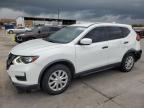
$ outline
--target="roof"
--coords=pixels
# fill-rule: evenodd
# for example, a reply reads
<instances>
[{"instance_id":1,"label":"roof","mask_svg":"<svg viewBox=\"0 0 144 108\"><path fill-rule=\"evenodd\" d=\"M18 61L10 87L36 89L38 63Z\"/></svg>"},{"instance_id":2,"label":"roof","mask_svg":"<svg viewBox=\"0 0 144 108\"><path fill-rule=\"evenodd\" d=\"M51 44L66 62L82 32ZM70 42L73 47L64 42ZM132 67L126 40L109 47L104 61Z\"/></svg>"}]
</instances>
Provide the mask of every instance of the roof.
<instances>
[{"instance_id":1,"label":"roof","mask_svg":"<svg viewBox=\"0 0 144 108\"><path fill-rule=\"evenodd\" d=\"M85 23L74 24L70 26L77 26L88 27L94 24L95 23L87 23L83 22Z\"/></svg>"},{"instance_id":2,"label":"roof","mask_svg":"<svg viewBox=\"0 0 144 108\"><path fill-rule=\"evenodd\" d=\"M108 23L98 22L92 23L82 22L84 23L74 24L70 26L78 26L85 27L89 27L93 25L100 25L111 26L109 25L118 26L129 26L131 25L124 24L114 23L116 22Z\"/></svg>"}]
</instances>

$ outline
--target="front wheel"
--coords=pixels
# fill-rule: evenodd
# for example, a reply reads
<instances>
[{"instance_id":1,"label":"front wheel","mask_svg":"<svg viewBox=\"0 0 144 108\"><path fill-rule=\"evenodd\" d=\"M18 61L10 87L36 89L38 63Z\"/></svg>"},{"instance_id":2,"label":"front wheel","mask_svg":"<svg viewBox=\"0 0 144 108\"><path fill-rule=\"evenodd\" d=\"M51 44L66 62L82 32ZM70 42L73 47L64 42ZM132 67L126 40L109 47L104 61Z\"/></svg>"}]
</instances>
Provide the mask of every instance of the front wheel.
<instances>
[{"instance_id":1,"label":"front wheel","mask_svg":"<svg viewBox=\"0 0 144 108\"><path fill-rule=\"evenodd\" d=\"M60 64L58 64L51 67L51 68L47 70L42 80L42 89L49 94L54 95L55 95L59 94L63 92L69 87L71 80L71 73L68 67L64 65Z\"/></svg>"},{"instance_id":2,"label":"front wheel","mask_svg":"<svg viewBox=\"0 0 144 108\"><path fill-rule=\"evenodd\" d=\"M121 71L124 72L130 72L132 69L135 63L135 59L133 54L131 53L127 54L126 54L122 61L121 66Z\"/></svg>"}]
</instances>

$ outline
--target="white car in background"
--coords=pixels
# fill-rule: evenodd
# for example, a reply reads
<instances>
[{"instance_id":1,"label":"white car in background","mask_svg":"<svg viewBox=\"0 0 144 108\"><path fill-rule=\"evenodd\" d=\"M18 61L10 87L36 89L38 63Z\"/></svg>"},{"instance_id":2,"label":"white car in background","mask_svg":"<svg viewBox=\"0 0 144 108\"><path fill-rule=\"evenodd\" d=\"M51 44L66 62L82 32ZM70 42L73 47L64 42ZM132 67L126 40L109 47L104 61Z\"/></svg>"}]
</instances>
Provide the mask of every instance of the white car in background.
<instances>
[{"instance_id":1,"label":"white car in background","mask_svg":"<svg viewBox=\"0 0 144 108\"><path fill-rule=\"evenodd\" d=\"M12 34L16 33L20 33L28 31L31 31L31 28L23 27L19 27L14 29L9 29L8 28L7 33Z\"/></svg>"}]
</instances>

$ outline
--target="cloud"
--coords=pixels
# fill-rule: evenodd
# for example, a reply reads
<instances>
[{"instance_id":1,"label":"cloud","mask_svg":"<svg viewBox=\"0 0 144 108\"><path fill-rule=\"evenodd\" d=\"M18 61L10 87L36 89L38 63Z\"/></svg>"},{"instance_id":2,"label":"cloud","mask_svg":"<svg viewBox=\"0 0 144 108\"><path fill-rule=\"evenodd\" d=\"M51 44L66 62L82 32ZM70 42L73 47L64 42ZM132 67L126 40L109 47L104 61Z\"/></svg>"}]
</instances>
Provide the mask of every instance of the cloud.
<instances>
[{"instance_id":1,"label":"cloud","mask_svg":"<svg viewBox=\"0 0 144 108\"><path fill-rule=\"evenodd\" d=\"M48 17L57 18L57 13L59 8L60 12L60 16L61 18L76 19L82 21L111 21L131 23L136 22L134 23L140 22L141 24L144 20L144 16L143 12L144 8L143 3L144 5L144 0L28 0L30 1L22 0L2 0L0 4L0 17L11 17L13 18L17 16L31 16Z\"/></svg>"},{"instance_id":2,"label":"cloud","mask_svg":"<svg viewBox=\"0 0 144 108\"><path fill-rule=\"evenodd\" d=\"M0 11L0 18L13 18L14 19L19 16L28 16L28 14L23 11L14 10L7 8L1 8Z\"/></svg>"},{"instance_id":3,"label":"cloud","mask_svg":"<svg viewBox=\"0 0 144 108\"><path fill-rule=\"evenodd\" d=\"M114 15L110 14L112 15L109 14L98 17L94 17L97 16L94 14L96 13L89 10L84 10L82 11L70 12L66 11L64 12L60 12L60 18L67 19L75 19L80 22L110 22L125 23L131 24L138 23L143 23L144 21L144 19L135 19L129 16L125 17L127 16L118 15ZM41 17L52 18L56 18L58 17L57 13L50 14L46 14L42 13L42 14L35 16L37 17Z\"/></svg>"}]
</instances>

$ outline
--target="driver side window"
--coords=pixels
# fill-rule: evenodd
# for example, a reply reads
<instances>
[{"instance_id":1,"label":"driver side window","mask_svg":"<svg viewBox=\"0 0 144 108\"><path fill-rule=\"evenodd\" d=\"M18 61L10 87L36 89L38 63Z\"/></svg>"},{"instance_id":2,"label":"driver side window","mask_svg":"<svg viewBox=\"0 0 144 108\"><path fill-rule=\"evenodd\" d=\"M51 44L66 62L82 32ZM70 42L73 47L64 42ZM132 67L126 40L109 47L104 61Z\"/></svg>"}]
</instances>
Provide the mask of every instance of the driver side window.
<instances>
[{"instance_id":1,"label":"driver side window","mask_svg":"<svg viewBox=\"0 0 144 108\"><path fill-rule=\"evenodd\" d=\"M108 37L106 27L99 27L95 28L88 33L86 35L84 38L88 38L92 39L93 44L94 43L98 42L107 41L108 39Z\"/></svg>"}]
</instances>

